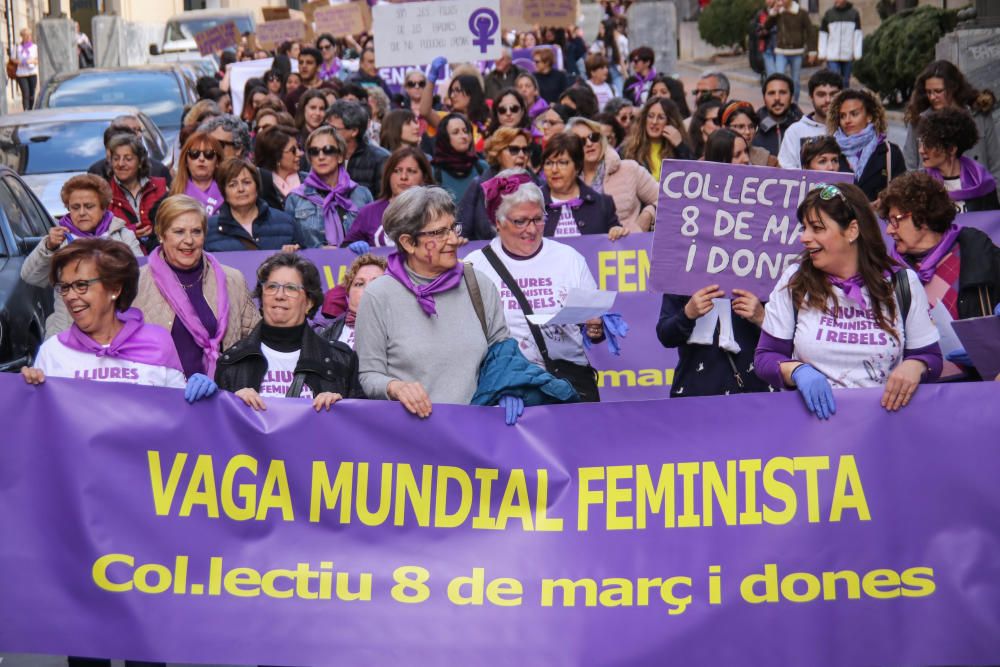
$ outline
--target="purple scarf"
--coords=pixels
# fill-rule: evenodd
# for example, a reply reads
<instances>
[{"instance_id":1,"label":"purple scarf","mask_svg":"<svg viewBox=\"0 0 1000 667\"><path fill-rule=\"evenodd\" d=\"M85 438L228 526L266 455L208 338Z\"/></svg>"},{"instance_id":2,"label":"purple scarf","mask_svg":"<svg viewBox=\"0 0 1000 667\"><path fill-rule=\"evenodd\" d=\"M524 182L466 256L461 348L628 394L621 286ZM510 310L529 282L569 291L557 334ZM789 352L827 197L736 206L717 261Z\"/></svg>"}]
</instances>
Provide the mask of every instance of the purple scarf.
<instances>
[{"instance_id":1,"label":"purple scarf","mask_svg":"<svg viewBox=\"0 0 1000 667\"><path fill-rule=\"evenodd\" d=\"M959 160L960 166L960 189L947 192L953 201L966 201L984 196L996 190L996 183L991 173L975 160L962 156ZM944 177L937 168L927 168L925 171L934 178L940 181L944 181Z\"/></svg>"},{"instance_id":2,"label":"purple scarf","mask_svg":"<svg viewBox=\"0 0 1000 667\"><path fill-rule=\"evenodd\" d=\"M429 316L435 316L437 313L435 304L434 295L450 290L458 286L464 278L464 267L462 262L457 262L455 266L437 277L428 284L418 285L413 282L406 270L402 256L397 252L388 256L388 265L386 273L394 278L415 295L422 310Z\"/></svg>"},{"instance_id":3,"label":"purple scarf","mask_svg":"<svg viewBox=\"0 0 1000 667\"><path fill-rule=\"evenodd\" d=\"M944 257L948 255L957 240L963 226L952 224L950 228L944 233L939 243L930 250L914 264L904 258L897 250L894 243L889 246L889 255L902 265L912 268L916 271L922 284L926 285L933 277L938 265Z\"/></svg>"},{"instance_id":4,"label":"purple scarf","mask_svg":"<svg viewBox=\"0 0 1000 667\"><path fill-rule=\"evenodd\" d=\"M322 209L326 241L328 245L338 247L342 244L345 234L340 215L337 210L338 207L348 213L356 213L357 209L348 196L358 185L351 180L344 165L340 165L338 172L337 184L331 189L314 171L310 171L304 182L292 192L305 198ZM304 191L306 187L312 187L319 194L308 194Z\"/></svg>"},{"instance_id":5,"label":"purple scarf","mask_svg":"<svg viewBox=\"0 0 1000 667\"><path fill-rule=\"evenodd\" d=\"M189 180L185 188L185 194L197 200L205 206L207 215L210 216L217 211L223 202L223 196L215 180L212 180L208 189L203 191L197 186L193 180Z\"/></svg>"},{"instance_id":6,"label":"purple scarf","mask_svg":"<svg viewBox=\"0 0 1000 667\"><path fill-rule=\"evenodd\" d=\"M58 334L58 340L69 348L85 353L92 353L98 357L107 357L174 369L183 372L180 360L167 332L160 327L145 324L142 312L136 308L130 308L124 312L116 313L117 318L125 324L107 348L98 343L85 333L74 323L69 330ZM157 328L163 334L157 336Z\"/></svg>"},{"instance_id":7,"label":"purple scarf","mask_svg":"<svg viewBox=\"0 0 1000 667\"><path fill-rule=\"evenodd\" d=\"M632 91L631 94L636 104L642 104L643 101L641 97L646 85L653 81L657 74L655 68L651 67L645 76L636 75L637 81L630 84L627 90Z\"/></svg>"},{"instance_id":8,"label":"purple scarf","mask_svg":"<svg viewBox=\"0 0 1000 667\"><path fill-rule=\"evenodd\" d=\"M827 273L827 278L831 285L838 287L844 292L847 299L852 300L867 309L869 305L867 300L864 296L862 290L864 283L862 276L859 273L847 279L841 279ZM883 275L886 280L890 279L891 275L887 270Z\"/></svg>"},{"instance_id":9,"label":"purple scarf","mask_svg":"<svg viewBox=\"0 0 1000 667\"><path fill-rule=\"evenodd\" d=\"M215 375L216 362L220 354L220 344L226 332L229 312L228 292L226 285L226 276L222 266L211 254L203 252L203 260L206 268L211 267L216 281L217 326L214 336L210 336L176 276L162 256L162 247L158 247L147 257L153 279L160 293L203 352L203 361L206 375L212 379Z\"/></svg>"},{"instance_id":10,"label":"purple scarf","mask_svg":"<svg viewBox=\"0 0 1000 667\"><path fill-rule=\"evenodd\" d=\"M574 209L582 205L583 201L581 198L577 197L569 200L557 202L555 201L550 201L547 205L549 208L556 209L567 207Z\"/></svg>"},{"instance_id":11,"label":"purple scarf","mask_svg":"<svg viewBox=\"0 0 1000 667\"><path fill-rule=\"evenodd\" d=\"M485 206L490 223L496 224L496 213L504 196L513 194L518 191L523 184L531 182L531 178L526 172L516 174L506 177L496 176L480 184L484 194Z\"/></svg>"},{"instance_id":12,"label":"purple scarf","mask_svg":"<svg viewBox=\"0 0 1000 667\"><path fill-rule=\"evenodd\" d=\"M341 67L341 62L339 58L335 58L329 65L325 62L321 63L318 72L318 77L324 81L335 78Z\"/></svg>"},{"instance_id":13,"label":"purple scarf","mask_svg":"<svg viewBox=\"0 0 1000 667\"><path fill-rule=\"evenodd\" d=\"M110 209L105 211L101 219L92 231L83 231L73 224L70 214L68 214L62 217L58 222L59 226L65 227L75 238L96 238L104 236L108 231L114 216Z\"/></svg>"}]
</instances>

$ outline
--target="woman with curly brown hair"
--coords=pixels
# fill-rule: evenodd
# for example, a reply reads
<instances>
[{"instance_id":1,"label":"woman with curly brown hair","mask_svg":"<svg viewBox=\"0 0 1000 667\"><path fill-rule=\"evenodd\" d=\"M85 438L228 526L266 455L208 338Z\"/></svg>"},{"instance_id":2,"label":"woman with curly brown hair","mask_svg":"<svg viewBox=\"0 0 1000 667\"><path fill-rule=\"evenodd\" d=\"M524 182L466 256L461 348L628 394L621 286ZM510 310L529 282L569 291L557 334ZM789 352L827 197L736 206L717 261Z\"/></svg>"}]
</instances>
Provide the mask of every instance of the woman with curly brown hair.
<instances>
[{"instance_id":1,"label":"woman with curly brown hair","mask_svg":"<svg viewBox=\"0 0 1000 667\"><path fill-rule=\"evenodd\" d=\"M990 172L978 162L963 155L978 141L978 132L972 116L965 110L948 107L922 116L918 126L918 147L924 170L931 176L941 182L960 212L994 210L999 209L996 181Z\"/></svg>"},{"instance_id":2,"label":"woman with curly brown hair","mask_svg":"<svg viewBox=\"0 0 1000 667\"><path fill-rule=\"evenodd\" d=\"M894 243L889 249L890 255L900 263L916 271L932 307L940 301L948 310L953 320L992 315L1000 300L1000 251L987 234L977 229L955 224L956 210L952 200L940 181L925 173L910 172L893 181L880 195L878 213L886 221L887 233ZM959 364L969 377L974 374L971 361L962 354L950 353L948 359ZM956 375L956 369L946 367L944 376Z\"/></svg>"},{"instance_id":3,"label":"woman with curly brown hair","mask_svg":"<svg viewBox=\"0 0 1000 667\"><path fill-rule=\"evenodd\" d=\"M958 67L946 60L938 60L929 64L916 79L912 95L906 110L904 119L908 129L903 151L907 168L912 170L921 168L917 142L917 124L922 115L948 107L964 109L970 112L976 124L979 139L967 152L968 156L985 166L991 173L996 181L1000 182L1000 141L992 114L996 101L993 92L988 90L979 91L972 87Z\"/></svg>"},{"instance_id":4,"label":"woman with curly brown hair","mask_svg":"<svg viewBox=\"0 0 1000 667\"><path fill-rule=\"evenodd\" d=\"M828 131L835 137L854 174L855 182L870 200L874 201L879 193L892 179L906 171L901 150L886 139L887 121L884 107L874 95L865 90L847 89L837 94L830 106L827 116Z\"/></svg>"},{"instance_id":5,"label":"woman with curly brown hair","mask_svg":"<svg viewBox=\"0 0 1000 667\"><path fill-rule=\"evenodd\" d=\"M648 100L643 106L637 118L632 122L620 152L624 159L635 160L648 171L659 184L662 160L671 158L684 159L692 159L690 142L677 106L669 99L660 97Z\"/></svg>"},{"instance_id":6,"label":"woman with curly brown hair","mask_svg":"<svg viewBox=\"0 0 1000 667\"><path fill-rule=\"evenodd\" d=\"M900 269L888 255L875 215L863 192L854 185L828 185L809 193L796 212L803 229L801 263L786 269L769 297L755 358L755 372L774 387L798 388L810 412L825 420L836 411L832 388L885 387L880 404L891 412L907 405L920 382L934 380L940 373L942 364L937 332L928 315L927 297L914 271Z\"/></svg>"}]
</instances>

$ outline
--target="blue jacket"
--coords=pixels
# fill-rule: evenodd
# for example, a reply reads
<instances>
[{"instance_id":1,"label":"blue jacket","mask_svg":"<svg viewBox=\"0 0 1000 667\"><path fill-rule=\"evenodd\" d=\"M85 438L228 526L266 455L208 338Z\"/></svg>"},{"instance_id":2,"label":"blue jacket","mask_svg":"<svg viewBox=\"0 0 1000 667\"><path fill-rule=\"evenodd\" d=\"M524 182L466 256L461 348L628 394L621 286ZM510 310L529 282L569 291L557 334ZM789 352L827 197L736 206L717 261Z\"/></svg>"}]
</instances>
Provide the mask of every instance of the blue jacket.
<instances>
[{"instance_id":1,"label":"blue jacket","mask_svg":"<svg viewBox=\"0 0 1000 667\"><path fill-rule=\"evenodd\" d=\"M555 377L539 366L528 361L521 352L515 339L509 338L491 346L481 365L477 390L471 402L472 405L496 405L502 395L514 395L523 399L525 406L570 402L577 402L579 398L575 390L569 382Z\"/></svg>"},{"instance_id":2,"label":"blue jacket","mask_svg":"<svg viewBox=\"0 0 1000 667\"><path fill-rule=\"evenodd\" d=\"M304 245L293 218L285 212L272 208L261 199L257 199L258 215L252 226L253 236L248 235L246 231L233 217L228 203L222 205L216 214L209 219L205 250L211 252L219 252L249 250L280 250L283 245L292 244Z\"/></svg>"},{"instance_id":3,"label":"blue jacket","mask_svg":"<svg viewBox=\"0 0 1000 667\"><path fill-rule=\"evenodd\" d=\"M312 202L304 196L293 192L285 199L285 212L293 218L303 240L301 244L304 248L318 248L327 244L322 207ZM348 213L338 209L345 237L361 208L373 201L372 194L366 187L358 185L351 192L349 197L356 210ZM314 187L306 185L304 189L304 195L316 195L322 197Z\"/></svg>"}]
</instances>

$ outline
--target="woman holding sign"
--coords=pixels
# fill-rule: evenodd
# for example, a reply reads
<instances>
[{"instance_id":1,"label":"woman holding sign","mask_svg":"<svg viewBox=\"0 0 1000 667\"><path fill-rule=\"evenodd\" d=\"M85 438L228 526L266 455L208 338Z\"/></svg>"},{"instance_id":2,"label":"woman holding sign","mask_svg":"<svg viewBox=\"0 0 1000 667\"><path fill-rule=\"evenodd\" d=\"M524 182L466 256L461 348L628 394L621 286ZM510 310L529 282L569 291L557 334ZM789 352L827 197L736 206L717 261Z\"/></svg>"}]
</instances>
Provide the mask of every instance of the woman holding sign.
<instances>
[{"instance_id":1,"label":"woman holding sign","mask_svg":"<svg viewBox=\"0 0 1000 667\"><path fill-rule=\"evenodd\" d=\"M938 333L928 315L928 299L915 272L901 269L888 255L877 220L864 192L854 185L828 185L809 193L798 208L798 219L804 230L801 239L805 247L800 264L787 268L775 286L765 310L763 332L755 355L756 374L773 385L799 389L809 411L826 420L837 411L832 388L885 387L880 404L891 412L907 405L921 382L932 381L940 375L942 364Z\"/></svg>"}]
</instances>

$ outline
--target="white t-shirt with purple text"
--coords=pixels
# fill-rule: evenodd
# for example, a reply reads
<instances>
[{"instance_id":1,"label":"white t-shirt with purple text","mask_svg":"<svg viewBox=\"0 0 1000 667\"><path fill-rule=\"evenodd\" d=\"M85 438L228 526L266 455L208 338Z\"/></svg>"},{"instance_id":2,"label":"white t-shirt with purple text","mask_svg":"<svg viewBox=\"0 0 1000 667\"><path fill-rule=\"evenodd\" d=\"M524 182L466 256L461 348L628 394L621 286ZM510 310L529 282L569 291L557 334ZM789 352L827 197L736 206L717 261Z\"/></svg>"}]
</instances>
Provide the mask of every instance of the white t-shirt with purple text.
<instances>
[{"instance_id":1,"label":"white t-shirt with purple text","mask_svg":"<svg viewBox=\"0 0 1000 667\"><path fill-rule=\"evenodd\" d=\"M939 333L931 321L926 294L915 272L906 270L911 296L910 310L905 319L898 312L893 327L899 334L900 341L878 327L870 308L866 309L846 297L839 287L831 287L838 302L827 312L801 307L796 318L788 285L799 265L787 267L771 294L765 312L763 331L776 338L793 341L793 358L809 364L825 375L834 388L878 387L885 384L891 371L902 362L903 350L915 350L939 341ZM865 299L869 298L867 288L862 288Z\"/></svg>"},{"instance_id":2,"label":"white t-shirt with purple text","mask_svg":"<svg viewBox=\"0 0 1000 667\"><path fill-rule=\"evenodd\" d=\"M66 378L135 384L161 387L184 388L186 384L185 376L182 371L164 366L145 364L107 356L98 356L92 353L79 351L63 344L56 336L52 336L40 346L34 367L39 369L48 377Z\"/></svg>"},{"instance_id":3,"label":"white t-shirt with purple text","mask_svg":"<svg viewBox=\"0 0 1000 667\"><path fill-rule=\"evenodd\" d=\"M267 362L267 370L261 384L258 392L261 397L284 398L292 384L301 350L290 352L281 352L261 343L261 351ZM313 398L312 390L304 383L299 398Z\"/></svg>"}]
</instances>

